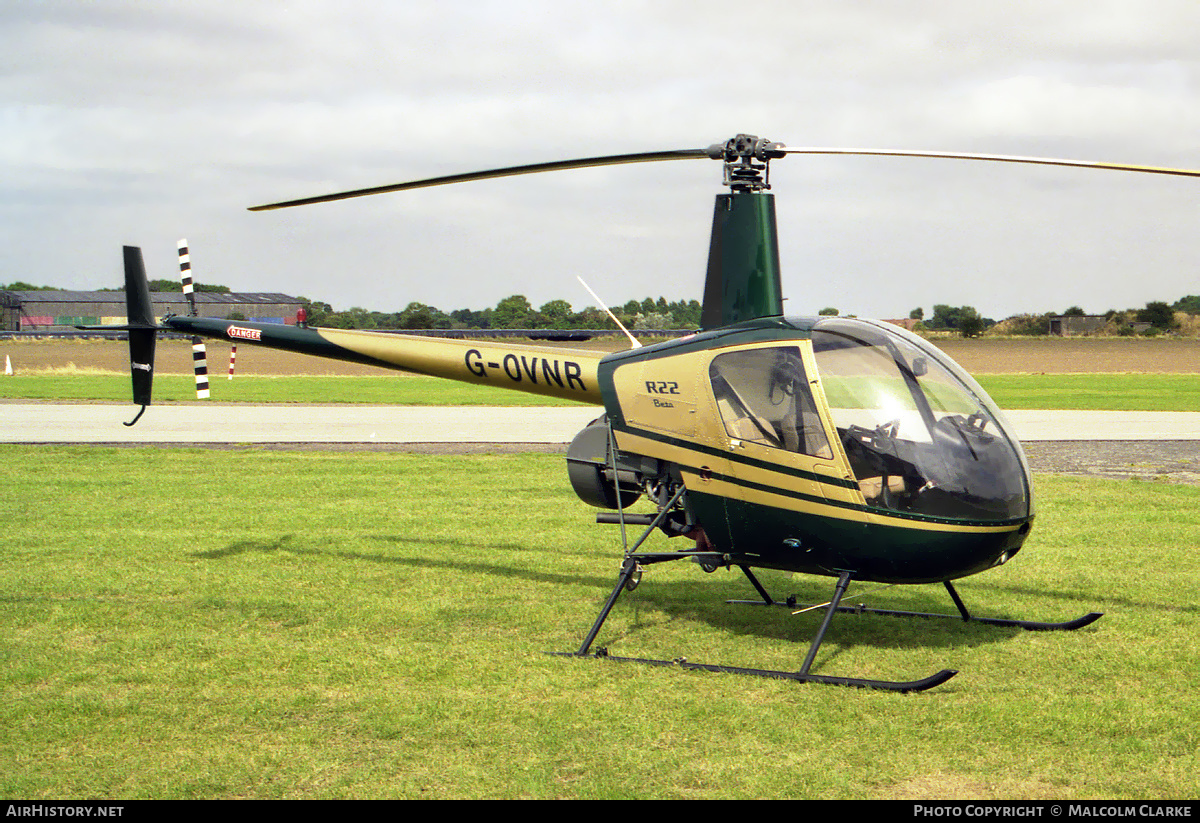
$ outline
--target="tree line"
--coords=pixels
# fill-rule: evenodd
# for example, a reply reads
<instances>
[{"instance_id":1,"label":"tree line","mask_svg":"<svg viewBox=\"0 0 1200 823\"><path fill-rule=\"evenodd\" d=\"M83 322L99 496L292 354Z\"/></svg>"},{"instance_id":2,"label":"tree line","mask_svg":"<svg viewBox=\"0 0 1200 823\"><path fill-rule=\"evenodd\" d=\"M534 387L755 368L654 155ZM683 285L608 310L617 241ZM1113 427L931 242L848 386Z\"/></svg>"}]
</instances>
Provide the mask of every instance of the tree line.
<instances>
[{"instance_id":1,"label":"tree line","mask_svg":"<svg viewBox=\"0 0 1200 823\"><path fill-rule=\"evenodd\" d=\"M336 312L329 303L300 296L309 324L343 329L502 329L617 330L613 320L604 310L590 306L577 311L564 299L551 300L535 309L525 295L506 296L492 308L444 310L415 301L399 312L381 312L358 307ZM928 319L920 306L909 313L917 331L949 332L976 338L986 333L1023 336L1050 335L1051 317L1088 316L1080 306L1072 306L1063 311L1015 315L999 321L982 316L976 307L935 304ZM1164 301L1149 301L1144 307L1104 312L1104 333L1122 336L1151 335L1183 330L1193 333L1200 331L1200 295L1188 295L1170 304ZM610 308L624 326L632 330L663 329L694 329L700 326L701 305L698 300L670 301L663 297L632 300ZM37 286L21 281L0 285L0 290L19 291L58 290L52 286ZM175 291L180 287L176 280L160 279L150 282L150 291ZM197 292L230 293L229 287L217 284L196 284ZM836 307L825 307L818 313L823 316L835 316L841 313ZM105 287L99 291L124 291Z\"/></svg>"},{"instance_id":2,"label":"tree line","mask_svg":"<svg viewBox=\"0 0 1200 823\"><path fill-rule=\"evenodd\" d=\"M914 309L909 318L918 321L918 330L957 332L964 337L978 337L987 332L998 334L1020 336L1045 336L1051 333L1052 318L1090 316L1084 309L1076 305L1061 311L1015 315L998 322L981 316L973 306L934 305L934 315L926 322L922 308ZM1096 329L1098 333L1125 336L1141 335L1150 336L1182 330L1195 331L1196 319L1200 314L1200 295L1188 295L1170 304L1164 301L1150 301L1143 308L1110 309L1103 313L1104 325Z\"/></svg>"},{"instance_id":3,"label":"tree line","mask_svg":"<svg viewBox=\"0 0 1200 823\"><path fill-rule=\"evenodd\" d=\"M403 311L387 313L354 307L344 311L334 311L328 303L303 297L298 298L304 306L309 324L334 328L415 330L422 329L556 329L616 330L616 326L607 313L598 308L588 307L577 311L565 299L552 300L535 309L526 296L517 294L505 297L493 307L480 310L464 309L446 311L418 302L411 302ZM614 314L628 329L690 329L699 327L701 306L697 300L669 302L662 296L656 299L648 297L641 301L631 300L622 306L611 308Z\"/></svg>"},{"instance_id":4,"label":"tree line","mask_svg":"<svg viewBox=\"0 0 1200 823\"><path fill-rule=\"evenodd\" d=\"M357 307L341 312L333 311L329 304L301 297L311 324L337 328L380 329L601 329L616 330L616 326L604 310L590 307L576 312L566 300L551 300L535 310L524 294L504 298L494 307L480 310L460 309L447 312L415 301L402 311L391 313L371 311ZM917 331L951 332L966 337L978 337L989 331L1010 335L1049 335L1051 317L1087 315L1083 309L1075 305L1062 312L1016 315L999 322L984 316L974 307L934 304L932 315L927 318L922 307L908 313ZM1110 310L1105 313L1106 332L1119 335L1160 333L1180 329L1179 313L1200 316L1200 296L1190 294L1171 305L1157 300L1140 309ZM698 329L702 305L697 300L668 302L664 297L633 300L611 310L627 329ZM825 307L818 313L823 316L835 316L841 313L836 307Z\"/></svg>"}]
</instances>

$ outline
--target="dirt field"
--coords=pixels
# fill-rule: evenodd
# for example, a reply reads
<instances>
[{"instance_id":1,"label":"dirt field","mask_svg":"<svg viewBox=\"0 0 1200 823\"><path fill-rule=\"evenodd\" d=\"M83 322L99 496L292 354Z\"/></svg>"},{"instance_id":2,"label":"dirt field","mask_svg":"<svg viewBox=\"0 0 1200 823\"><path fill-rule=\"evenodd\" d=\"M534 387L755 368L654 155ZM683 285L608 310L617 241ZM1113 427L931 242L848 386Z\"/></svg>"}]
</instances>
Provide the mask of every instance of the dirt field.
<instances>
[{"instance_id":1,"label":"dirt field","mask_svg":"<svg viewBox=\"0 0 1200 823\"><path fill-rule=\"evenodd\" d=\"M1062 338L990 339L973 340L947 339L934 342L970 372L980 374L1009 373L1109 373L1132 372L1163 373L1200 373L1200 339L1132 338L1096 339ZM0 356L9 355L15 369L34 370L63 369L99 369L123 374L128 372L127 344L117 341L0 341ZM380 374L375 368L243 345L237 349L236 370L238 374L275 375L312 374ZM191 348L185 341L160 341L158 348L158 372L188 374L192 371ZM207 341L209 370L213 375L227 372L231 346L224 342ZM625 344L614 337L576 345L575 348L621 348Z\"/></svg>"},{"instance_id":2,"label":"dirt field","mask_svg":"<svg viewBox=\"0 0 1200 823\"><path fill-rule=\"evenodd\" d=\"M96 340L34 341L16 341L2 340L0 344L0 358L7 354L11 359L15 370L41 371L55 369L95 369L123 374L129 371L128 345L123 341ZM384 373L378 368L242 344L236 351L236 374L247 375L370 375ZM176 340L159 340L156 351L156 371L161 374L191 374L193 370L191 342ZM231 348L228 342L206 341L207 356L210 375L220 375L228 372Z\"/></svg>"},{"instance_id":3,"label":"dirt field","mask_svg":"<svg viewBox=\"0 0 1200 823\"><path fill-rule=\"evenodd\" d=\"M1200 373L1200 339L1136 338L1018 338L984 339L948 339L932 341L970 372L980 374L1017 373Z\"/></svg>"}]
</instances>

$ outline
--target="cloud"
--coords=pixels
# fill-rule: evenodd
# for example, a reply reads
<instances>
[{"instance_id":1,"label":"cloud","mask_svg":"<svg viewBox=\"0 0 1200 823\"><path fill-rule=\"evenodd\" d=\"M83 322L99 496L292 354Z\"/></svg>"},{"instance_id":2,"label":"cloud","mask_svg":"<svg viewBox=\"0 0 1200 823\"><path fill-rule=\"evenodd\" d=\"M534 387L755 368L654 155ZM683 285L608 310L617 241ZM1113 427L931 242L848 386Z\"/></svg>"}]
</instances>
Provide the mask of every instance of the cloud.
<instances>
[{"instance_id":1,"label":"cloud","mask_svg":"<svg viewBox=\"0 0 1200 823\"><path fill-rule=\"evenodd\" d=\"M524 292L536 306L554 297L581 303L572 274L581 273L610 300L699 297L719 168L703 162L576 171L259 214L244 211L257 203L474 169L591 155L702 146L748 130L796 145L856 145L1058 155L1163 165L1196 165L1198 8L1189 2L1010 3L986 9L950 2L761 2L745 8L722 3L477 2L349 5L310 1L286 3L6 3L0 13L0 277L84 288L117 283L121 243L139 244L164 276L178 236L191 240L197 276L239 289L299 293L334 303L392 310L415 300L448 309L493 305L503 296ZM952 162L790 157L774 165L789 310L803 314L830 305L863 315L901 316L917 305L971 303L989 317L1080 304L1095 312L1193 292L1194 182L1045 169L979 168Z\"/></svg>"}]
</instances>

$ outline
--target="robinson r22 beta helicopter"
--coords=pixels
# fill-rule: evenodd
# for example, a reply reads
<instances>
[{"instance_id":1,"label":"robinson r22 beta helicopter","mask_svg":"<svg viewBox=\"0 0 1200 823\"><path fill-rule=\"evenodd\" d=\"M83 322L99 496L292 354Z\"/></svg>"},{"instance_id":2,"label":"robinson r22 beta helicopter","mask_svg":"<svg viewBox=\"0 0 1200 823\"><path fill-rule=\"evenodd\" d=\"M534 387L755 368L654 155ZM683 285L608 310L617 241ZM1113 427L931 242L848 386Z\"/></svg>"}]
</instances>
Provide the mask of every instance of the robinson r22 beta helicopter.
<instances>
[{"instance_id":1,"label":"robinson r22 beta helicopter","mask_svg":"<svg viewBox=\"0 0 1200 823\"><path fill-rule=\"evenodd\" d=\"M929 689L957 674L950 669L913 681L886 681L816 674L810 670L835 613L847 612L909 617L944 617L1033 630L1074 630L1101 617L1095 612L1061 624L977 617L969 612L951 581L1002 565L1019 552L1031 529L1034 507L1028 465L1007 421L981 387L940 350L896 325L859 319L784 317L773 193L769 192L769 163L791 154L859 154L966 159L1199 176L1200 171L1010 156L861 149L790 148L747 134L705 148L596 157L459 174L258 206L255 212L452 183L585 167L689 159L721 161L726 192L716 196L700 330L688 337L602 356L596 352L202 318L192 315L154 318L140 248L125 247L126 294L134 403L150 405L155 340L160 331L223 339L598 404L604 413L576 436L566 452L569 479L580 498L603 511L597 521L645 528L639 539L627 544L616 584L578 650L569 654L905 692ZM637 586L644 566L680 560L696 561L705 571L738 567L761 599L735 602L805 608L771 596L751 570L765 568L833 577L836 582L819 627L798 672L609 656L591 648L620 594ZM959 615L935 615L841 606L850 581L892 584L943 583ZM646 538L658 529L685 542L680 552L641 551ZM642 495L654 504L654 515L626 511Z\"/></svg>"}]
</instances>

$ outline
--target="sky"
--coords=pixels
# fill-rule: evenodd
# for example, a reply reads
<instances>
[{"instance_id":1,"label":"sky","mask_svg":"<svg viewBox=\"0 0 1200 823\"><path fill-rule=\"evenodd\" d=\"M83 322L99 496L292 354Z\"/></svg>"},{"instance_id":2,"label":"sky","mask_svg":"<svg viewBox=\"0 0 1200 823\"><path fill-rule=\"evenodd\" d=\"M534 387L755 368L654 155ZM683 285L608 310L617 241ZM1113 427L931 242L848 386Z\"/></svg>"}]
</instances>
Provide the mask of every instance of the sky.
<instances>
[{"instance_id":1,"label":"sky","mask_svg":"<svg viewBox=\"0 0 1200 823\"><path fill-rule=\"evenodd\" d=\"M252 205L451 173L599 155L699 148L748 132L793 146L863 147L1029 155L1200 169L1200 5L1193 0L1051 0L981 3L941 0L760 0L756 3L536 0L419 2L5 0L0 6L0 283L22 281L83 290L121 285L121 245L141 245L151 277L177 277L176 241L188 238L194 277L239 291L279 292L390 313L416 301L448 310L491 307L507 295L524 294L534 306L564 298L578 310L593 303L577 276L613 306L644 298L701 299L714 197L722 192L720 165L708 159L642 164L491 180L254 214ZM792 155L772 163L787 314L814 314L826 306L861 316L895 318L938 304L971 305L990 318L1080 306L1092 314L1200 293L1196 259L1200 179L948 160Z\"/></svg>"}]
</instances>

